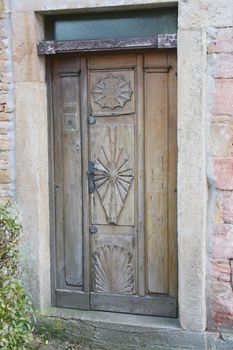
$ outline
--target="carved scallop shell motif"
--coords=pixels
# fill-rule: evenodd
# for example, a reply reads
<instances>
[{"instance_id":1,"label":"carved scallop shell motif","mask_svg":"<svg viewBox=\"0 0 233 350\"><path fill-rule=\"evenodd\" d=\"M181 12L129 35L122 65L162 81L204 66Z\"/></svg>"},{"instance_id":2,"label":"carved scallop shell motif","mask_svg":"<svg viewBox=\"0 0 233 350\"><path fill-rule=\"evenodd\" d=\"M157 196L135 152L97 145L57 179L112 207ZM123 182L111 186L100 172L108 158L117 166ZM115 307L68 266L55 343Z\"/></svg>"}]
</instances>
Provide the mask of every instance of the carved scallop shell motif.
<instances>
[{"instance_id":1,"label":"carved scallop shell motif","mask_svg":"<svg viewBox=\"0 0 233 350\"><path fill-rule=\"evenodd\" d=\"M106 245L101 247L100 247L95 251L93 256L94 262L93 266L94 270L94 291L102 293L125 294L134 294L134 272L132 262L132 255L129 251L122 247L116 246Z\"/></svg>"},{"instance_id":2,"label":"carved scallop shell motif","mask_svg":"<svg viewBox=\"0 0 233 350\"><path fill-rule=\"evenodd\" d=\"M100 79L94 87L92 93L94 98L94 102L98 104L103 108L108 108L113 109L117 107L123 107L127 101L129 101L133 92L129 81L126 80L124 76L120 75L113 75L112 73Z\"/></svg>"}]
</instances>

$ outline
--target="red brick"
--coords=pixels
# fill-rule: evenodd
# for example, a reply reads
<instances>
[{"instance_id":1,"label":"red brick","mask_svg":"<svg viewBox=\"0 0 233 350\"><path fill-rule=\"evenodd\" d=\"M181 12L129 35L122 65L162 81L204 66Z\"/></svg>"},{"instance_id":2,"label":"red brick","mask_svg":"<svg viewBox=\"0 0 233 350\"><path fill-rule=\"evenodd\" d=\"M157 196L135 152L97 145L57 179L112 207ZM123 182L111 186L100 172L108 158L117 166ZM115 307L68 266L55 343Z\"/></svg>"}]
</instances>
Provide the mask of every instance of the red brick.
<instances>
[{"instance_id":1,"label":"red brick","mask_svg":"<svg viewBox=\"0 0 233 350\"><path fill-rule=\"evenodd\" d=\"M231 260L223 259L216 260L210 260L210 278L208 292L209 292L208 323L208 329L229 329L233 327L233 297L231 281L232 281L232 275Z\"/></svg>"},{"instance_id":2,"label":"red brick","mask_svg":"<svg viewBox=\"0 0 233 350\"><path fill-rule=\"evenodd\" d=\"M0 112L0 122L4 121L8 121L12 119L12 115L9 113L4 112ZM0 105L0 107L2 106L4 105Z\"/></svg>"},{"instance_id":3,"label":"red brick","mask_svg":"<svg viewBox=\"0 0 233 350\"><path fill-rule=\"evenodd\" d=\"M226 283L230 283L231 279L231 268L229 260L225 259L218 259L216 260L212 260L211 263L210 271L210 275L213 280L222 282Z\"/></svg>"},{"instance_id":4,"label":"red brick","mask_svg":"<svg viewBox=\"0 0 233 350\"><path fill-rule=\"evenodd\" d=\"M212 134L211 151L213 156L222 157L229 157L233 156L233 117L231 122L226 121L222 122L213 122L211 125L211 136Z\"/></svg>"},{"instance_id":5,"label":"red brick","mask_svg":"<svg viewBox=\"0 0 233 350\"><path fill-rule=\"evenodd\" d=\"M213 114L218 115L232 115L233 117L233 79L216 79L215 82L214 104L213 107Z\"/></svg>"},{"instance_id":6,"label":"red brick","mask_svg":"<svg viewBox=\"0 0 233 350\"><path fill-rule=\"evenodd\" d=\"M208 46L208 52L211 53L233 53L233 39L229 38L230 39L220 39L212 41Z\"/></svg>"},{"instance_id":7,"label":"red brick","mask_svg":"<svg viewBox=\"0 0 233 350\"><path fill-rule=\"evenodd\" d=\"M217 158L214 158L214 170L215 174L216 186L218 189L227 190L233 190L233 157L219 158L215 157Z\"/></svg>"},{"instance_id":8,"label":"red brick","mask_svg":"<svg viewBox=\"0 0 233 350\"><path fill-rule=\"evenodd\" d=\"M211 243L210 252L210 254L211 258L224 259L232 259L233 257L233 225L223 224L218 224L220 225L215 225L213 228L213 235Z\"/></svg>"},{"instance_id":9,"label":"red brick","mask_svg":"<svg viewBox=\"0 0 233 350\"><path fill-rule=\"evenodd\" d=\"M220 297L212 298L210 308L211 312L210 313L213 321L215 325L214 329L216 330L216 327L218 330L227 329L232 329L233 327L233 306L232 308L233 302L233 298L230 296L226 298L222 297Z\"/></svg>"},{"instance_id":10,"label":"red brick","mask_svg":"<svg viewBox=\"0 0 233 350\"><path fill-rule=\"evenodd\" d=\"M222 216L223 222L229 224L233 224L233 192L231 191L223 191L222 196Z\"/></svg>"},{"instance_id":11,"label":"red brick","mask_svg":"<svg viewBox=\"0 0 233 350\"><path fill-rule=\"evenodd\" d=\"M220 54L216 55L214 64L213 69L213 76L217 78L233 78L233 54Z\"/></svg>"}]
</instances>

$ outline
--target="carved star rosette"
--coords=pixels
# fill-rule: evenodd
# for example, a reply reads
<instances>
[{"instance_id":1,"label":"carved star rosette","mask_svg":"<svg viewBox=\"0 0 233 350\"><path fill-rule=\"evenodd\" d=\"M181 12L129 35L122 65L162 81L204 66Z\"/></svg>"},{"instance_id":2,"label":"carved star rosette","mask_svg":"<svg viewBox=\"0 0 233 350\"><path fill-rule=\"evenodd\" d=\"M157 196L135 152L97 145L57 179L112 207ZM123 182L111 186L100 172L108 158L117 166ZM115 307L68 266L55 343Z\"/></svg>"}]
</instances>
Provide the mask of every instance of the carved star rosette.
<instances>
[{"instance_id":1,"label":"carved star rosette","mask_svg":"<svg viewBox=\"0 0 233 350\"><path fill-rule=\"evenodd\" d=\"M118 107L123 107L131 98L133 91L130 84L123 75L114 75L111 73L107 75L99 80L94 87L92 93L95 103L99 104L103 108L109 108L112 110Z\"/></svg>"},{"instance_id":2,"label":"carved star rosette","mask_svg":"<svg viewBox=\"0 0 233 350\"><path fill-rule=\"evenodd\" d=\"M95 187L98 193L106 215L107 222L113 224L117 224L121 212L123 208L134 177L133 170L130 166L129 162L129 158L124 147L121 139L117 132L117 127L112 128L108 127L106 138L100 149L100 153L96 160L94 175Z\"/></svg>"}]
</instances>

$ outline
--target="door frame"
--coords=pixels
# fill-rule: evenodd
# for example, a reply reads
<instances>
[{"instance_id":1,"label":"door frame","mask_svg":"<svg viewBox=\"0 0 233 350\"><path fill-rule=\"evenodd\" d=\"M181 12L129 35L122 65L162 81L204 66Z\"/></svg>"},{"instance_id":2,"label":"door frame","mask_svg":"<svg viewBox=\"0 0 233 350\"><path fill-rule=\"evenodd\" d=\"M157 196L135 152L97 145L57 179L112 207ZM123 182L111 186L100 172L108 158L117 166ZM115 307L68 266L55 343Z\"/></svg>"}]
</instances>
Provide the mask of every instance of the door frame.
<instances>
[{"instance_id":1,"label":"door frame","mask_svg":"<svg viewBox=\"0 0 233 350\"><path fill-rule=\"evenodd\" d=\"M77 305L76 309L88 309L87 293L93 300L93 307L90 307L90 310L98 310L99 298L99 294L94 292L90 288L90 281L84 280L84 290L68 290L64 292L61 288L56 288L57 276L56 268L57 264L56 258L57 254L56 229L56 204L55 199L56 195L55 176L54 171L55 165L54 154L55 150L54 143L54 132L56 128L54 124L54 104L52 100L53 93L52 80L53 65L52 64L53 60L50 55L48 59L48 78L49 94L51 98L49 105L50 109L49 118L49 131L50 135L49 139L50 177L50 199L51 221L51 262L52 270L51 277L52 305L62 307L71 307L75 304ZM178 301L176 296L168 294L169 295L159 294L155 296L147 294L144 299L145 307L149 310L157 310L155 315L160 312L162 317L177 317L177 307ZM62 75L66 74L66 67L62 68L67 57L67 75L70 71L73 73L74 68L69 68L70 63L68 58L80 57L80 69L87 75L87 56L93 55L93 52L82 54L62 54L61 66L58 64L55 75L56 77L58 72ZM83 211L83 245L87 248L88 256L84 256L84 275L90 275L89 268L89 243L87 243L87 238L89 241L89 225L88 210ZM82 163L83 207L89 207L88 203L90 200L90 194L87 189L87 180L85 176L88 167L87 162L88 157L82 156ZM84 135L88 138L88 124L85 123L85 118L81 114L87 114L87 95L80 103L81 123ZM120 308L122 300L120 295L109 295L102 295L106 303L112 301L113 309L109 308L108 312L122 312L117 310L116 303L113 302L115 297ZM172 49L173 55L167 55L168 61L168 67L155 67L158 71L164 73L165 70L168 74L167 78L170 82L170 73L172 66L173 58L176 51ZM125 295L124 298L128 300L128 304L132 306L137 300L138 306L138 310L142 308L143 300L137 295ZM159 53L158 49L149 49L138 50L136 47L131 53L139 54L148 53ZM99 55L113 55L128 53L128 50L115 51L96 53ZM83 90L88 90L86 85L88 77L81 79L81 86ZM88 142L84 142L82 153L90 155L87 146ZM136 133L138 133L142 122L140 117ZM176 257L174 263L177 268L177 252L176 250ZM168 82L170 88L174 87L174 83ZM58 56L58 60L54 60L55 64L60 61ZM170 109L168 108L168 119L170 115ZM176 280L178 277L178 272L176 268ZM168 241L169 248L173 244ZM169 53L170 50L164 50L165 53ZM140 312L135 311L135 314L140 314ZM150 308L152 302L154 307ZM146 70L149 67L144 66ZM141 70L139 74L143 74ZM168 98L168 105L170 100Z\"/></svg>"},{"instance_id":2,"label":"door frame","mask_svg":"<svg viewBox=\"0 0 233 350\"><path fill-rule=\"evenodd\" d=\"M79 300L78 304L75 293L71 293L64 296L62 291L56 291L56 281L57 277L56 268L56 227L56 214L55 191L55 181L54 170L55 166L54 153L54 119L52 81L52 70L53 72L52 59L53 55L46 53L47 84L48 84L48 102L49 144L49 183L50 211L50 227L51 271L51 292L52 306L66 307L70 307L70 304L75 303L77 304L77 309L86 309L87 299L86 291L89 290L89 294L97 301L93 303L98 303L98 295L89 289L89 283L85 282L84 285L84 292L78 291ZM81 68L87 73L87 56L90 55L101 54L106 55L113 54L136 53L159 52L158 48L144 48L139 50L136 44L134 49L132 46L129 52L128 47L118 50L117 46L112 50L106 50L94 52L92 50L83 52L73 53L61 53L63 57L80 56ZM163 310L163 317L167 317L178 318L178 294L176 297L160 295L156 298L151 297L147 294L145 301L147 308L153 302L155 306L158 310ZM89 219L86 212L83 217L83 223L86 227L83 232L84 245L88 246L86 241L89 224ZM129 303L133 303L137 300L140 309L143 302L138 295L127 295ZM163 51L168 52L171 50L176 52L176 37L173 36L169 50L163 48ZM85 107L81 100L80 111L87 114L87 102ZM86 160L83 166L82 173L84 178L88 168ZM105 295L102 296L106 301L111 300L116 297L113 295ZM89 255L88 257L84 257L84 267L85 265L89 276L89 265L87 262ZM87 77L82 80L82 88L87 90ZM83 197L83 206L88 205L90 199L88 194L87 198ZM87 189L87 179L84 182L84 187L85 193L89 193ZM87 137L87 125L86 125L83 132ZM116 295L117 300L122 303L120 296ZM95 306L89 309L93 311L99 308ZM178 285L178 270L176 273L177 283ZM88 151L85 145L84 153ZM178 259L178 251L176 251L177 261ZM165 68L157 67L163 71ZM77 41L75 47L77 46L79 41ZM168 71L172 66L168 66ZM113 306L114 310L118 308ZM105 40L102 41L104 46Z\"/></svg>"},{"instance_id":3,"label":"door frame","mask_svg":"<svg viewBox=\"0 0 233 350\"><path fill-rule=\"evenodd\" d=\"M37 57L37 51L33 49L38 41L44 37L43 15L50 14L87 11L91 12L103 10L114 11L121 9L142 8L141 0L130 2L119 0L113 5L111 0L107 0L103 3L91 5L87 0L76 0L68 3L67 0L52 1L48 4L46 0L40 2L25 2L13 7L12 27L15 101L16 165L16 197L21 210L22 220L24 227L24 236L22 242L22 250L27 257L27 262L30 267L30 273L24 277L26 289L32 294L35 306L41 309L51 306L50 265L50 252L49 248L50 228L48 177L48 130L47 90L45 78L45 62L43 57ZM177 48L178 64L178 184L177 192L178 198L178 253L179 267L178 271L179 287L178 295L179 301L179 318L182 329L192 331L204 331L206 327L206 291L207 283L206 279L207 267L206 249L207 233L211 229L207 225L208 203L209 190L207 184L207 176L211 173L211 169L207 169L207 162L206 145L209 140L207 115L209 110L206 100L207 73L207 28L200 22L200 18L205 18L206 11L204 7L199 9L199 16L196 16L196 9L192 1L188 2L169 0L146 0L142 6L153 7L178 4L178 44ZM27 60L18 61L19 48L27 46ZM27 20L27 26L20 25Z\"/></svg>"}]
</instances>

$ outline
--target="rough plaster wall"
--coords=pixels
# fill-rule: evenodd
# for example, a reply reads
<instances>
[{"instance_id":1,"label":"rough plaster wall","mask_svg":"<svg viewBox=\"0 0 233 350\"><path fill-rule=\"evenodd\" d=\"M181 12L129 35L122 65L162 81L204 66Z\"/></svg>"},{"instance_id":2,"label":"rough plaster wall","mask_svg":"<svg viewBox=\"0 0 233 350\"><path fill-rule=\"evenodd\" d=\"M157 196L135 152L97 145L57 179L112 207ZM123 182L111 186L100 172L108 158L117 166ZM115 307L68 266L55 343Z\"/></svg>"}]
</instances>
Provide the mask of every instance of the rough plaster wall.
<instances>
[{"instance_id":1,"label":"rough plaster wall","mask_svg":"<svg viewBox=\"0 0 233 350\"><path fill-rule=\"evenodd\" d=\"M208 295L209 303L208 328L221 330L233 328L233 283L232 279L233 271L233 15L232 16L232 22L228 26L220 28L209 28L208 63L208 93L210 128L210 141L208 149L209 163L210 195L209 240L209 278ZM233 14L233 7L228 5L224 11L227 17L228 13ZM227 19L223 22L227 25Z\"/></svg>"},{"instance_id":2,"label":"rough plaster wall","mask_svg":"<svg viewBox=\"0 0 233 350\"><path fill-rule=\"evenodd\" d=\"M14 116L13 77L12 69L11 48L11 33L10 12L8 6L7 1L1 0L0 3L0 201L4 201L15 196L15 178L14 141Z\"/></svg>"}]
</instances>

